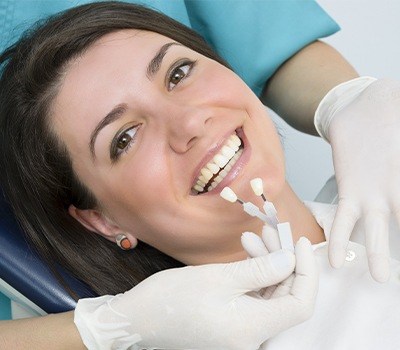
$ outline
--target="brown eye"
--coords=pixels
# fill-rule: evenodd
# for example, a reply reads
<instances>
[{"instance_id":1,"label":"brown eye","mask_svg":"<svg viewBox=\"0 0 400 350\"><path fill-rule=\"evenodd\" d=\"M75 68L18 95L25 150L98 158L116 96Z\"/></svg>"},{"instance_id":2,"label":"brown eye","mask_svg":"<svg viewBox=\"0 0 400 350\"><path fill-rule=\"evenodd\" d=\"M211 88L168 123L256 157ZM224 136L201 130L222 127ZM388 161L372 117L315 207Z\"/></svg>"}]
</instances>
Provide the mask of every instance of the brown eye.
<instances>
[{"instance_id":1,"label":"brown eye","mask_svg":"<svg viewBox=\"0 0 400 350\"><path fill-rule=\"evenodd\" d=\"M131 137L128 133L125 133L119 138L117 144L117 148L121 150L125 149L127 145L128 145L132 138Z\"/></svg>"},{"instance_id":2,"label":"brown eye","mask_svg":"<svg viewBox=\"0 0 400 350\"><path fill-rule=\"evenodd\" d=\"M131 127L120 133L119 136L115 137L111 145L110 152L110 157L113 161L117 160L122 153L128 151L130 147L135 141L137 132L140 127L140 124Z\"/></svg>"},{"instance_id":3,"label":"brown eye","mask_svg":"<svg viewBox=\"0 0 400 350\"><path fill-rule=\"evenodd\" d=\"M183 77L184 79L185 73L182 68L177 68L179 69L175 70L171 78L170 82L173 84L177 84Z\"/></svg>"},{"instance_id":4,"label":"brown eye","mask_svg":"<svg viewBox=\"0 0 400 350\"><path fill-rule=\"evenodd\" d=\"M171 74L169 75L168 84L168 89L171 90L184 79L190 74L191 69L193 66L195 62L186 62L184 63L172 70Z\"/></svg>"}]
</instances>

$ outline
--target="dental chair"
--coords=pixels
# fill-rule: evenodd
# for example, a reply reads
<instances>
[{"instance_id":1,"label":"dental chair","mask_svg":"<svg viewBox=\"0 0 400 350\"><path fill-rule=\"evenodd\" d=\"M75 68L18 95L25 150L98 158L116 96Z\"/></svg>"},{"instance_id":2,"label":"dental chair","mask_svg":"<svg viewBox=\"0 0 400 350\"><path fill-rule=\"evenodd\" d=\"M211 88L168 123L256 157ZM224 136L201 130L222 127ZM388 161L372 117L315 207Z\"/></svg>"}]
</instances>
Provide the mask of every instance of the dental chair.
<instances>
[{"instance_id":1,"label":"dental chair","mask_svg":"<svg viewBox=\"0 0 400 350\"><path fill-rule=\"evenodd\" d=\"M30 248L23 235L0 189L0 291L4 296L1 297L3 310L0 310L0 315L12 314L12 318L20 318L24 317L44 315L48 313L54 313L66 311L74 309L76 302L59 283L36 253ZM61 269L60 271L71 289L75 291L79 297L90 297L97 295L81 282L73 278ZM6 306L4 295L11 300L11 311L5 310Z\"/></svg>"},{"instance_id":2,"label":"dental chair","mask_svg":"<svg viewBox=\"0 0 400 350\"><path fill-rule=\"evenodd\" d=\"M13 318L44 315L48 313L55 313L74 309L76 302L59 283L34 251L30 248L17 224L13 215L1 192L0 193L0 292L10 299L14 312ZM318 194L315 201L333 204L337 202L337 188L334 175L326 183ZM69 286L76 292L79 297L92 297L97 295L81 282L68 275L66 272L62 272Z\"/></svg>"}]
</instances>

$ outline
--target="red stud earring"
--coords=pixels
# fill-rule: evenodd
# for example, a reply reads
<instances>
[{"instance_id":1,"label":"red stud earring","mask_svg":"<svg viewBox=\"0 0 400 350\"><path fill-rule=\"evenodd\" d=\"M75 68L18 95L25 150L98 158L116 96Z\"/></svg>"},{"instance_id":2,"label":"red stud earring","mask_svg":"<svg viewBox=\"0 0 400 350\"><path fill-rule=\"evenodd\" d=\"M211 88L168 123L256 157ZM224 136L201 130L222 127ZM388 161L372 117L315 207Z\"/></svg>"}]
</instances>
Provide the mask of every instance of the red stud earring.
<instances>
[{"instance_id":1,"label":"red stud earring","mask_svg":"<svg viewBox=\"0 0 400 350\"><path fill-rule=\"evenodd\" d=\"M123 250L129 250L132 248L132 244L131 243L127 237L126 235L122 234L118 234L115 239L118 246Z\"/></svg>"}]
</instances>

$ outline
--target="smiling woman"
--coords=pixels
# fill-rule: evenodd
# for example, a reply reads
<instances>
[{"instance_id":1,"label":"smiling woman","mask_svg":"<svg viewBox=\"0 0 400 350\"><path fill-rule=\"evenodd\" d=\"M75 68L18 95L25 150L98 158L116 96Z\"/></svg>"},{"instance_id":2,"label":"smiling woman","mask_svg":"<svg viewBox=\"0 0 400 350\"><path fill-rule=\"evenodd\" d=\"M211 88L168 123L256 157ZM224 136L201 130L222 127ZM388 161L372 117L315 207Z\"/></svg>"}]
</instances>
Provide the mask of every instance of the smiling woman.
<instances>
[{"instance_id":1,"label":"smiling woman","mask_svg":"<svg viewBox=\"0 0 400 350\"><path fill-rule=\"evenodd\" d=\"M374 305L375 315L386 321L374 334L366 331L371 325L352 331L353 339L346 338L346 345L353 344L352 348L377 348L383 338L399 343L400 304L395 302L398 295L399 281L391 281L381 290L367 278L365 246L350 241L354 265L333 274L327 263L327 239L335 208L310 205L311 210L295 195L285 179L284 157L278 134L265 108L250 88L189 29L162 15L138 6L101 2L79 7L52 18L8 50L0 59L5 65L1 81L0 127L2 182L18 217L35 245L50 263L59 262L100 294L114 294L125 291L157 271L175 266L239 261L248 257L241 245L242 231L254 231L254 242L261 242L260 235L275 251L280 245L273 242L275 232L257 219L244 214L241 207L224 201L219 194L228 185L243 198L252 198L250 179L263 178L262 192L276 207L279 221L290 221L295 242L304 234L314 243L321 272L321 297L317 301L314 317L269 341L268 345L291 349L295 341L302 349L336 347L337 332L325 332L340 316L344 321L340 336L346 335L355 318L371 319L364 304ZM101 347L105 329L121 328L114 333L126 333L130 345L141 341L132 324L127 321L125 300L129 298L129 292L124 296L107 296L80 302L78 314L89 315L83 320L78 318L76 322L96 334ZM310 316L310 308L303 300L314 299L314 289L298 297L300 283L308 278L304 268L300 239L295 278L290 278L276 288L245 295L249 308L256 306L255 300L268 300L284 318L290 318L295 307L282 308L280 302L289 294ZM242 316L240 311L225 334L231 334ZM268 253L262 244L249 252L253 255ZM259 328L248 322L242 332L250 334ZM215 305L206 292L199 305ZM242 311L240 300L234 299L228 308ZM214 264L225 272L238 265ZM204 331L208 338L203 348L207 348L214 339L209 331ZM223 276L216 284L229 285L231 278ZM254 336L248 349L264 342ZM175 310L167 302L164 307L173 318ZM288 267L284 251L279 265ZM196 327L195 336L183 337L183 343L201 333ZM228 337L238 348L243 349L237 339ZM308 270L314 270L313 260L308 259ZM349 305L346 315L339 307ZM202 314L198 307L188 313ZM138 312L147 326L146 314ZM113 333L105 335L115 344ZM197 287L190 286L185 298ZM137 287L141 294L146 281ZM207 320L209 329L216 320ZM157 334L151 327L144 332ZM392 261L393 266L399 267L399 261ZM190 275L190 269L179 269Z\"/></svg>"},{"instance_id":2,"label":"smiling woman","mask_svg":"<svg viewBox=\"0 0 400 350\"><path fill-rule=\"evenodd\" d=\"M76 8L51 18L23 37L18 43L3 54L1 62L7 62L2 78L1 142L4 188L21 223L35 245L55 270L54 262L60 263L100 294L113 294L124 291L159 270L183 265L241 260L246 257L240 242L241 233L248 230L261 231L261 224L222 200L218 193L228 184L244 197L251 195L249 181L255 177L263 177L266 185L265 192L278 209L282 220L288 219L291 210L303 215L301 221L291 217L294 232L298 237L307 219L310 234L316 242L323 239L322 231L285 181L283 152L274 126L260 101L248 87L194 32L169 18L142 7L123 3L95 3ZM133 253L120 251L119 246L135 248Z\"/></svg>"}]
</instances>

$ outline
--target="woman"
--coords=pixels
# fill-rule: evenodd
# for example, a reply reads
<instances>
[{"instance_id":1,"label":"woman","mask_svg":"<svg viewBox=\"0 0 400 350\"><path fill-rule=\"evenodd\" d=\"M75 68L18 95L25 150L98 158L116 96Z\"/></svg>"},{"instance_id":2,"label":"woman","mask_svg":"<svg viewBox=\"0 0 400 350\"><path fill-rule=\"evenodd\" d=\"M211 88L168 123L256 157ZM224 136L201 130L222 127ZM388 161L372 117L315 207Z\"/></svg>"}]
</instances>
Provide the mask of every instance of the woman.
<instances>
[{"instance_id":1,"label":"woman","mask_svg":"<svg viewBox=\"0 0 400 350\"><path fill-rule=\"evenodd\" d=\"M59 49L47 56L46 35L39 36L42 47L40 64L46 67L46 76L32 73L32 78L47 79L47 89L40 89L30 81L23 93L36 94L37 98L8 104L20 108L19 116L24 118L10 126L4 144L5 153L18 152L19 164L7 163L8 168L21 176L20 180L25 186L24 193L11 199L20 217L35 227L30 233L47 246L51 246L76 275L101 291L107 283L87 276L75 259L99 269L108 268L109 262L104 262L104 253L89 248L105 244L97 236L119 244L124 248L134 248L139 254L143 242L186 264L237 261L246 257L240 243L241 232L250 230L261 233L262 223L243 214L241 208L222 201L218 192L228 184L245 199L252 195L248 182L259 175L264 179L266 196L277 206L279 220L291 222L295 240L305 231L313 244L325 241L324 232L305 205L298 199L285 181L283 153L274 127L258 99L240 79L207 50L194 49L192 40L157 34L156 28L151 32L125 29L106 33L97 32L76 51L65 45L55 45L62 38L58 32L48 43ZM119 273L127 275L120 285L124 289L130 267L127 263ZM121 313L118 297L110 300L114 312ZM25 64L28 69L32 64L25 52L18 52L21 57L28 58ZM39 200L41 210L28 218ZM64 252L80 245L81 253ZM49 62L56 63L56 72L44 65ZM100 311L100 318L105 322L111 318ZM26 128L15 135L17 123ZM65 27L64 36L70 35L65 22L58 24ZM61 234L55 232L61 225L67 229ZM41 135L37 139L24 135ZM119 271L114 263L111 270Z\"/></svg>"},{"instance_id":2,"label":"woman","mask_svg":"<svg viewBox=\"0 0 400 350\"><path fill-rule=\"evenodd\" d=\"M86 229L69 215L79 214L85 208L94 208L94 200L72 172L70 159L46 125L48 109L54 102L50 96L58 90L54 85L69 62L92 42L106 34L125 28L139 28L162 33L207 55L219 60L200 38L186 28L163 16L142 8L116 3L104 3L82 7L50 20L47 26L40 27L2 55L2 61L6 63L1 82L1 106L2 178L2 183L20 219L36 246L53 266L56 260L78 275L101 294L127 290L155 271L181 264L141 242L133 255L122 252L119 248ZM236 349L248 340L259 344L280 330L309 317L315 295L317 277L307 245L303 245L303 269L298 262L299 286L298 292L276 301L248 298L245 292L278 283L288 276L295 266L291 254L272 255L265 259L226 265L212 265L172 270L155 275L126 294L124 310L129 313L131 324L136 319L134 330L142 335L141 346L168 346L176 348L184 341L189 341L190 347L202 347L202 341L216 343L218 339L224 347ZM24 348L37 344L37 348L50 347L74 347L82 346L72 326L72 313L13 323L0 325L2 337L0 341L5 347ZM217 336L210 340L207 321L219 319L219 329L238 335L235 330L256 317L264 326L235 342L233 337ZM215 292L193 321L187 317L187 308L200 307L199 299L208 289L203 280L214 279ZM222 310L233 301L241 303L241 308L234 309L235 323ZM24 132L41 135L36 146L25 144ZM283 307L299 311L289 319L280 315ZM143 335L150 323L142 324L145 316L153 320L152 328L156 333ZM175 314L159 312L167 301L174 306ZM104 346L104 335L119 340L108 331L96 338ZM196 290L189 294L178 284L187 285ZM7 157L10 150L21 152L16 158ZM221 278L226 279L228 274L234 283L219 283ZM189 332L199 332L202 328L203 336L192 337ZM15 128L26 128L16 139ZM41 192L42 204L37 203L37 191ZM27 176L35 183L29 190ZM54 190L62 196L57 198L50 194ZM280 316L283 320L278 327L275 323ZM36 163L41 158L47 165ZM217 312L215 305L220 306L221 312ZM80 327L81 337L85 330ZM37 160L26 162L26 158ZM170 284L172 278L177 285ZM204 328L198 323L204 321ZM17 194L17 186L22 193ZM10 178L16 181L11 185ZM32 132L31 127L39 129ZM28 173L37 173L32 177Z\"/></svg>"}]
</instances>

